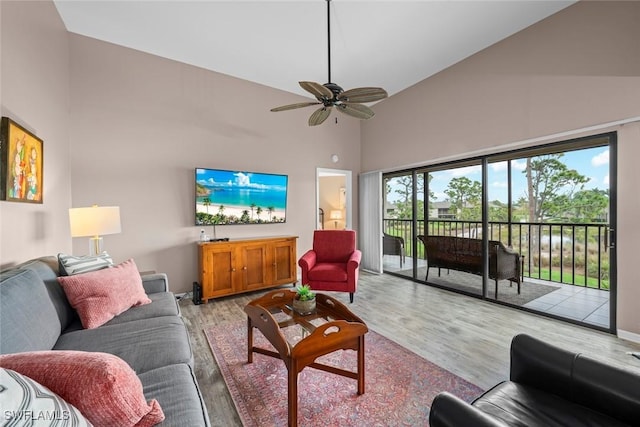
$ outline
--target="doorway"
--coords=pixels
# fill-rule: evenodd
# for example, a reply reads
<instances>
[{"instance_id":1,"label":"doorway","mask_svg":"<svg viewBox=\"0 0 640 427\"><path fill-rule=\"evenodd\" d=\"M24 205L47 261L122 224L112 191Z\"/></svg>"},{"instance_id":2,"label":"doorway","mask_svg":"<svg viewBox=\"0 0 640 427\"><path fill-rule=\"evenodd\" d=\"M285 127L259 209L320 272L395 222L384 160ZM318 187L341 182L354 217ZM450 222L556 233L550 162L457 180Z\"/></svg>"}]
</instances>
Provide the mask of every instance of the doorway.
<instances>
[{"instance_id":1,"label":"doorway","mask_svg":"<svg viewBox=\"0 0 640 427\"><path fill-rule=\"evenodd\" d=\"M352 229L352 172L348 170L317 168L316 181L316 229Z\"/></svg>"}]
</instances>

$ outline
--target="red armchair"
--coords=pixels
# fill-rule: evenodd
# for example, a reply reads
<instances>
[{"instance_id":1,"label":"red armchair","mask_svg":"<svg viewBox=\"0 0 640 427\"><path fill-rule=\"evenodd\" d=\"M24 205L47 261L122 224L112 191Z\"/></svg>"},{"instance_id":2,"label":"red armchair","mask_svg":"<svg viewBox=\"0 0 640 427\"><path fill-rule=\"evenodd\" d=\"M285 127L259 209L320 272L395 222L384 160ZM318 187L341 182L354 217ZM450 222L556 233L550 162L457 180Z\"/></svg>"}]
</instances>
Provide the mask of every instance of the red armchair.
<instances>
[{"instance_id":1,"label":"red armchair","mask_svg":"<svg viewBox=\"0 0 640 427\"><path fill-rule=\"evenodd\" d=\"M352 230L314 230L313 248L305 253L300 259L298 263L302 270L302 284L308 284L314 290L349 292L351 304L357 287L359 266L362 256L361 251L356 249L356 233Z\"/></svg>"}]
</instances>

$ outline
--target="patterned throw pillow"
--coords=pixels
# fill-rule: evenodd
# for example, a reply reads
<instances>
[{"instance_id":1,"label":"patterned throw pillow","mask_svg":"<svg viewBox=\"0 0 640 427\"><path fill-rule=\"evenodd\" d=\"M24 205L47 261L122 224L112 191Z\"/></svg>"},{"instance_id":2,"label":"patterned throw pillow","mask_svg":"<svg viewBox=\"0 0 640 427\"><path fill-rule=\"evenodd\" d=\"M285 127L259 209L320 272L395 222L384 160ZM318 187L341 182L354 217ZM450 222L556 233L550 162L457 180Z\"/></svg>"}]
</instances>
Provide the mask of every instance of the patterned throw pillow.
<instances>
[{"instance_id":1,"label":"patterned throw pillow","mask_svg":"<svg viewBox=\"0 0 640 427\"><path fill-rule=\"evenodd\" d=\"M2 411L0 417L7 425L71 427L90 427L91 425L85 418L78 409L44 386L28 377L9 369L0 368L0 407Z\"/></svg>"},{"instance_id":2,"label":"patterned throw pillow","mask_svg":"<svg viewBox=\"0 0 640 427\"><path fill-rule=\"evenodd\" d=\"M58 258L60 274L64 276L70 276L76 274L84 273L110 267L113 265L113 260L106 251L96 256L76 256L60 253L58 254Z\"/></svg>"},{"instance_id":3,"label":"patterned throw pillow","mask_svg":"<svg viewBox=\"0 0 640 427\"><path fill-rule=\"evenodd\" d=\"M52 350L0 355L0 365L25 375L46 387L74 406L95 426L137 426L141 427L152 426L164 420L165 416L157 400L146 401L141 382L132 369L125 361L114 355L104 353L75 351ZM4 401L0 401L4 410Z\"/></svg>"},{"instance_id":4,"label":"patterned throw pillow","mask_svg":"<svg viewBox=\"0 0 640 427\"><path fill-rule=\"evenodd\" d=\"M130 259L114 267L71 276L64 276L58 277L58 281L61 285L72 307L77 311L84 328L90 329L98 327L132 307L151 303L143 288L141 277L134 260Z\"/></svg>"}]
</instances>

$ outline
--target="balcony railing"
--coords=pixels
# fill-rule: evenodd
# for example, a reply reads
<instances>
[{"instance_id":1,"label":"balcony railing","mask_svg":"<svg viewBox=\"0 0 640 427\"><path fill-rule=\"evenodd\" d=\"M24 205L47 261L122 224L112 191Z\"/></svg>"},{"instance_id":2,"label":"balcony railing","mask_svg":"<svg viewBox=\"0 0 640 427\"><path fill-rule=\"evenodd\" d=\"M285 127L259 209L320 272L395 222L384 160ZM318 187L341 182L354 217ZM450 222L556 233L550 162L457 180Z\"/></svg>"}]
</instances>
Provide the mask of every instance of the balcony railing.
<instances>
[{"instance_id":1,"label":"balcony railing","mask_svg":"<svg viewBox=\"0 0 640 427\"><path fill-rule=\"evenodd\" d=\"M500 241L516 250L525 257L524 270L525 277L605 290L609 290L609 279L610 255L608 238L609 234L609 224L603 223L532 223L526 222L514 223L494 221L489 223L489 239ZM425 234L425 220L418 220L416 235L420 234L474 238L481 239L483 234L482 222L474 221L438 219L428 221L428 232ZM413 220L391 219L383 219L384 233L404 237L406 256L413 256L414 243L412 239ZM416 256L424 259L424 246L418 242L416 246Z\"/></svg>"}]
</instances>

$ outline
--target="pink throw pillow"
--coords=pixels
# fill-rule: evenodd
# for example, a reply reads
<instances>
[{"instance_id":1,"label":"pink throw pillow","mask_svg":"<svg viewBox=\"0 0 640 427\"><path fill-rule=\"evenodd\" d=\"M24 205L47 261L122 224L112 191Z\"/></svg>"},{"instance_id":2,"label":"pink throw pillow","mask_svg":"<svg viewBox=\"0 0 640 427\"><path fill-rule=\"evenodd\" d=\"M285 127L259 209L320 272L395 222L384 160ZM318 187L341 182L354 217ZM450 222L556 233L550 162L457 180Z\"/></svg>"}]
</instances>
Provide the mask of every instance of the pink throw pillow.
<instances>
[{"instance_id":1,"label":"pink throw pillow","mask_svg":"<svg viewBox=\"0 0 640 427\"><path fill-rule=\"evenodd\" d=\"M116 266L73 276L57 277L72 307L76 309L84 328L89 329L98 327L130 308L136 306L151 303L143 288L141 277L134 260L130 259Z\"/></svg>"},{"instance_id":2,"label":"pink throw pillow","mask_svg":"<svg viewBox=\"0 0 640 427\"><path fill-rule=\"evenodd\" d=\"M152 426L163 421L165 416L158 402L154 399L147 403L144 396L141 382L129 365L117 356L105 353L74 351L60 351L52 350L0 355L0 366L17 372L30 378L51 390L67 402L74 406L95 426Z\"/></svg>"}]
</instances>

